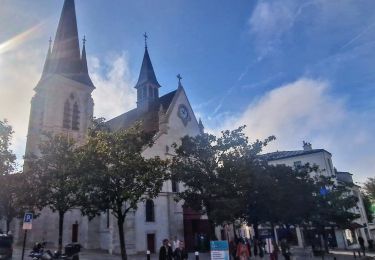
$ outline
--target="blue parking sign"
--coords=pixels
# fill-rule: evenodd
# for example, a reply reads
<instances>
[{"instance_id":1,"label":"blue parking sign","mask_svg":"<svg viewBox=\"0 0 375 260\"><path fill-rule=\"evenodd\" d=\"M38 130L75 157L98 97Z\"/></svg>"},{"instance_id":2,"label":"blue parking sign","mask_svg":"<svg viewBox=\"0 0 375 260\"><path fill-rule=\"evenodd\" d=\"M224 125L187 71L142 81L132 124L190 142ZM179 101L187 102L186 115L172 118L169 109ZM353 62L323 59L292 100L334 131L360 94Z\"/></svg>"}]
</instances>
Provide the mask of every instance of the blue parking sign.
<instances>
[{"instance_id":1,"label":"blue parking sign","mask_svg":"<svg viewBox=\"0 0 375 260\"><path fill-rule=\"evenodd\" d=\"M31 213L25 213L24 218L24 223L31 223L33 218L33 214Z\"/></svg>"}]
</instances>

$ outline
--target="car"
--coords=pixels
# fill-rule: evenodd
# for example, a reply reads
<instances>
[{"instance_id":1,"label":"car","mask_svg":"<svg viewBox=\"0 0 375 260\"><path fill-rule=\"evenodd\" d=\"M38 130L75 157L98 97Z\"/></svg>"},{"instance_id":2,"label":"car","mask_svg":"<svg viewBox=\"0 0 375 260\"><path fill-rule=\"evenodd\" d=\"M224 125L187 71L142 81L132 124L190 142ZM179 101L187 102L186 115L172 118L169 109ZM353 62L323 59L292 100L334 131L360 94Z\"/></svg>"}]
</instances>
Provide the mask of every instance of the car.
<instances>
[{"instance_id":1,"label":"car","mask_svg":"<svg viewBox=\"0 0 375 260\"><path fill-rule=\"evenodd\" d=\"M12 259L13 249L13 240L12 236L6 235L0 235L0 259L4 259L9 260L7 259Z\"/></svg>"}]
</instances>

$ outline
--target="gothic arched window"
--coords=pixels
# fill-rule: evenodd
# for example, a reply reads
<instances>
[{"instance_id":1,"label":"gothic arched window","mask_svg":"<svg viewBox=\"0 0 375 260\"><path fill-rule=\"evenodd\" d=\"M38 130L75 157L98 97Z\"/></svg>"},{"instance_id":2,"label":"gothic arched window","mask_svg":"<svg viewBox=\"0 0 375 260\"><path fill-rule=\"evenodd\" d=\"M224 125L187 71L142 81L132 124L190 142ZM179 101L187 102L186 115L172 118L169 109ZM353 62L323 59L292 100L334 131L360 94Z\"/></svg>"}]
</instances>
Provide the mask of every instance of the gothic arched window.
<instances>
[{"instance_id":1,"label":"gothic arched window","mask_svg":"<svg viewBox=\"0 0 375 260\"><path fill-rule=\"evenodd\" d=\"M147 200L146 203L146 222L153 222L155 221L155 217L154 204L153 200Z\"/></svg>"},{"instance_id":2,"label":"gothic arched window","mask_svg":"<svg viewBox=\"0 0 375 260\"><path fill-rule=\"evenodd\" d=\"M72 120L72 129L75 130L79 130L79 120L80 118L79 113L80 113L78 104L77 103L76 101L73 107Z\"/></svg>"},{"instance_id":3,"label":"gothic arched window","mask_svg":"<svg viewBox=\"0 0 375 260\"><path fill-rule=\"evenodd\" d=\"M71 125L71 108L69 100L66 100L66 101L64 105L63 123L63 128L70 129Z\"/></svg>"}]
</instances>

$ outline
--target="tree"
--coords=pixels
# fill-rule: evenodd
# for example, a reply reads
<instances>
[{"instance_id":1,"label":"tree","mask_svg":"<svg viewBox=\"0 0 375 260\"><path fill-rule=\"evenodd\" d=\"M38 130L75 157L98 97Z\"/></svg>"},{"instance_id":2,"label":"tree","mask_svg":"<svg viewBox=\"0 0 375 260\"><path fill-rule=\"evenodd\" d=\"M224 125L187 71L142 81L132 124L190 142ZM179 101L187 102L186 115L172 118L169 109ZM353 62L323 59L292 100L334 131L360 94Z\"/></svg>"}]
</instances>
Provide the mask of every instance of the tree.
<instances>
[{"instance_id":1,"label":"tree","mask_svg":"<svg viewBox=\"0 0 375 260\"><path fill-rule=\"evenodd\" d=\"M17 192L19 189L17 188L18 176L14 174L16 166L16 157L10 148L11 144L11 140L14 132L11 126L10 126L5 119L4 121L0 121L0 219L4 218L6 222L6 232L10 231L9 230L10 223L18 214L18 208L16 204Z\"/></svg>"},{"instance_id":2,"label":"tree","mask_svg":"<svg viewBox=\"0 0 375 260\"><path fill-rule=\"evenodd\" d=\"M368 222L371 223L373 222L374 218L372 210L372 204L370 196L366 195L368 194L361 193L361 194L363 201L364 206L367 218L368 218Z\"/></svg>"},{"instance_id":3,"label":"tree","mask_svg":"<svg viewBox=\"0 0 375 260\"><path fill-rule=\"evenodd\" d=\"M374 200L375 200L375 178L368 178L366 182L364 183L364 187L365 193L369 196Z\"/></svg>"},{"instance_id":4,"label":"tree","mask_svg":"<svg viewBox=\"0 0 375 260\"><path fill-rule=\"evenodd\" d=\"M272 228L275 225L301 225L308 217L314 200L312 196L314 189L314 183L306 170L300 169L296 169L283 165L268 165L266 161L262 171L256 171L248 174L255 174L252 178L253 181L249 187L246 204L247 205L246 220L254 225L255 232L255 236L258 237L257 228L258 224L269 224Z\"/></svg>"},{"instance_id":5,"label":"tree","mask_svg":"<svg viewBox=\"0 0 375 260\"><path fill-rule=\"evenodd\" d=\"M258 170L258 161L255 157L261 150L273 137L268 138L264 142L258 141L250 145L247 137L243 132L244 127L240 127L232 131L223 131L220 137L205 133L194 137L187 136L181 139L181 145L174 144L176 156L173 159L171 170L173 177L184 184L185 189L178 193L178 198L184 200L186 206L207 215L210 223L211 231L211 239L215 239L215 226L225 223L232 223L238 219L242 219L244 215L246 192L252 180L249 171ZM249 160L254 166L250 167Z\"/></svg>"},{"instance_id":6,"label":"tree","mask_svg":"<svg viewBox=\"0 0 375 260\"><path fill-rule=\"evenodd\" d=\"M153 144L152 133L144 133L140 124L136 125L128 129L115 132L106 131L105 128L100 128L99 131L90 131L90 135L87 144L80 148L80 170L82 174L80 192L81 190L82 212L92 218L104 211L111 210L113 215L117 219L122 259L127 260L125 243L124 224L128 212L132 210L136 210L139 203L151 198L157 197L162 188L163 182L169 178L167 171L168 162L157 157L147 159L143 157L142 152Z\"/></svg>"},{"instance_id":7,"label":"tree","mask_svg":"<svg viewBox=\"0 0 375 260\"><path fill-rule=\"evenodd\" d=\"M315 190L313 194L314 198L314 203L311 208L310 216L305 220L316 228L319 234L323 239L326 251L328 252L328 246L325 227L334 226L342 228L349 228L353 220L359 217L357 214L350 212L350 209L354 208L358 202L358 198L351 193L351 184L336 184L334 176L325 176L322 175L314 177L315 181Z\"/></svg>"},{"instance_id":8,"label":"tree","mask_svg":"<svg viewBox=\"0 0 375 260\"><path fill-rule=\"evenodd\" d=\"M77 192L79 181L79 175L77 169L77 162L76 144L74 140L63 134L51 135L53 134L46 134L44 139L41 143L39 147L41 155L39 157L31 156L27 158L27 164L26 171L30 196L26 202L31 208L36 207L40 210L47 206L54 212L58 213L59 222L58 249L61 253L62 248L64 215L70 210L78 206L78 201Z\"/></svg>"},{"instance_id":9,"label":"tree","mask_svg":"<svg viewBox=\"0 0 375 260\"><path fill-rule=\"evenodd\" d=\"M12 128L7 122L7 120L1 121L0 119L0 174L3 175L10 174L14 172L16 164L15 163L16 159L16 155L13 152L10 147L11 145L11 140L14 133L13 129Z\"/></svg>"}]
</instances>

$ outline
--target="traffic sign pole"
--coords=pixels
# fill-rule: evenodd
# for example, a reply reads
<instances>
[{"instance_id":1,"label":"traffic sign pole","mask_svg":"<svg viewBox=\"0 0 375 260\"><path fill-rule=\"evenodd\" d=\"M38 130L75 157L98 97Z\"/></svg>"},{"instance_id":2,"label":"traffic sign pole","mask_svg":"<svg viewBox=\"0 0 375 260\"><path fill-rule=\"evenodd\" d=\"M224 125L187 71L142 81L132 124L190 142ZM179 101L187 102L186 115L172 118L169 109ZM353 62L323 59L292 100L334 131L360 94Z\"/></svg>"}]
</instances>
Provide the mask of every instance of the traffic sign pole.
<instances>
[{"instance_id":1,"label":"traffic sign pole","mask_svg":"<svg viewBox=\"0 0 375 260\"><path fill-rule=\"evenodd\" d=\"M27 229L25 229L24 234L23 246L22 253L22 260L24 260L24 255L26 242L27 234Z\"/></svg>"},{"instance_id":2,"label":"traffic sign pole","mask_svg":"<svg viewBox=\"0 0 375 260\"><path fill-rule=\"evenodd\" d=\"M32 229L32 225L33 215L32 213L25 213L23 224L24 234L23 246L22 253L22 258L20 259L24 260L24 255L26 243L27 235L27 231Z\"/></svg>"}]
</instances>

